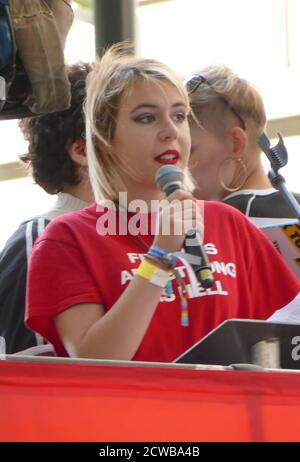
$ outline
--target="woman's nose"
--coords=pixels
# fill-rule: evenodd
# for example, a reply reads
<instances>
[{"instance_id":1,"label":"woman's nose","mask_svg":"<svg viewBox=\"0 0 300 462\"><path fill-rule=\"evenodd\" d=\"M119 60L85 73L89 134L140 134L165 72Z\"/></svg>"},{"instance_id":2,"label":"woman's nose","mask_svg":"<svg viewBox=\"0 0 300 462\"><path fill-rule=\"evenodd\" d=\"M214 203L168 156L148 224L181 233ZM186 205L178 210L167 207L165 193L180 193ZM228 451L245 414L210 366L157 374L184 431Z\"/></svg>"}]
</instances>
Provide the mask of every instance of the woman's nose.
<instances>
[{"instance_id":1,"label":"woman's nose","mask_svg":"<svg viewBox=\"0 0 300 462\"><path fill-rule=\"evenodd\" d=\"M167 139L167 140L172 139L176 139L178 135L178 128L175 123L171 120L166 120L160 130L159 135L162 140Z\"/></svg>"}]
</instances>

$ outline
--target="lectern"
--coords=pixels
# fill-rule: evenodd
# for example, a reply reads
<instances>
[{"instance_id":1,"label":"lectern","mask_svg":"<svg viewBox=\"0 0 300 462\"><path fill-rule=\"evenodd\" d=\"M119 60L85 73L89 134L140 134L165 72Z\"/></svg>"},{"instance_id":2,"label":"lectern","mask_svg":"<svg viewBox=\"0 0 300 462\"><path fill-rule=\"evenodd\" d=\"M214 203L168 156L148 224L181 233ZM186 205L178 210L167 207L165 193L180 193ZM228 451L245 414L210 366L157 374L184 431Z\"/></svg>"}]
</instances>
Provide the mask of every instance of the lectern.
<instances>
[{"instance_id":1,"label":"lectern","mask_svg":"<svg viewBox=\"0 0 300 462\"><path fill-rule=\"evenodd\" d=\"M228 366L234 364L255 364L267 368L300 369L300 325L294 324L272 323L267 321L255 320L231 319L225 321L176 359L176 363L197 364L208 364Z\"/></svg>"}]
</instances>

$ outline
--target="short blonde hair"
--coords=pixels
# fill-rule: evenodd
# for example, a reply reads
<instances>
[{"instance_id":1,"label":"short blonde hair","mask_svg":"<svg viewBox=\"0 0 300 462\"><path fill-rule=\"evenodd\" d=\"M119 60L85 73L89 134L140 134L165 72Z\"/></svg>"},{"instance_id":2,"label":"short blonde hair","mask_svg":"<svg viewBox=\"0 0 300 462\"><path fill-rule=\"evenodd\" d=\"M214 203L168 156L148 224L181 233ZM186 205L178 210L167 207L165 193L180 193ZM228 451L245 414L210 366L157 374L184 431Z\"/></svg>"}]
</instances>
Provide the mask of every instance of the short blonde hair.
<instances>
[{"instance_id":1,"label":"short blonde hair","mask_svg":"<svg viewBox=\"0 0 300 462\"><path fill-rule=\"evenodd\" d=\"M176 87L189 108L189 100L187 92L180 78L167 66L155 60L139 58L133 55L131 46L127 41L114 45L107 50L102 57L96 61L94 69L89 75L87 82L87 95L85 107L86 121L86 145L90 177L96 200L97 201L104 199L116 200L120 191L125 191L125 187L116 167L121 162L108 152L116 130L116 124L121 98L129 94L135 82L141 80L160 84L166 82L170 83ZM191 189L191 177L187 171L186 180L187 189ZM123 169L127 165L124 159Z\"/></svg>"},{"instance_id":2,"label":"short blonde hair","mask_svg":"<svg viewBox=\"0 0 300 462\"><path fill-rule=\"evenodd\" d=\"M204 77L203 81L197 87L195 84L195 92L190 84L193 78L186 80L186 85L189 93L191 109L196 118L203 123L206 116L208 118L208 122L217 132L224 127L224 118L230 109L244 123L244 127L249 135L249 141L256 144L259 137L264 130L266 125L266 115L263 100L258 90L246 80L241 78L225 65L212 65L194 74L196 80L198 75L198 77Z\"/></svg>"}]
</instances>

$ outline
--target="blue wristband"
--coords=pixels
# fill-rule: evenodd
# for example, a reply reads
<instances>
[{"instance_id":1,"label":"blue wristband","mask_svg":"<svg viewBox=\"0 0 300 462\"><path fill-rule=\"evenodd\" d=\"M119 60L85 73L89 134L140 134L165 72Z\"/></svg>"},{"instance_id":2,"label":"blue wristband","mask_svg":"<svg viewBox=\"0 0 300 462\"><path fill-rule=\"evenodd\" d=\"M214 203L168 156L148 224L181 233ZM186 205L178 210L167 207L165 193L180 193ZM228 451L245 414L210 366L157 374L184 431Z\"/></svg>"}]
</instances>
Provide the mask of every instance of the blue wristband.
<instances>
[{"instance_id":1,"label":"blue wristband","mask_svg":"<svg viewBox=\"0 0 300 462\"><path fill-rule=\"evenodd\" d=\"M151 255L155 256L159 258L165 257L168 253L166 250L162 249L159 247L155 246L151 246L149 249L148 253Z\"/></svg>"},{"instance_id":2,"label":"blue wristband","mask_svg":"<svg viewBox=\"0 0 300 462\"><path fill-rule=\"evenodd\" d=\"M160 261L165 266L170 269L173 269L176 265L178 261L178 259L174 254L166 252L165 250L155 246L151 246L147 254L151 257L151 256Z\"/></svg>"}]
</instances>

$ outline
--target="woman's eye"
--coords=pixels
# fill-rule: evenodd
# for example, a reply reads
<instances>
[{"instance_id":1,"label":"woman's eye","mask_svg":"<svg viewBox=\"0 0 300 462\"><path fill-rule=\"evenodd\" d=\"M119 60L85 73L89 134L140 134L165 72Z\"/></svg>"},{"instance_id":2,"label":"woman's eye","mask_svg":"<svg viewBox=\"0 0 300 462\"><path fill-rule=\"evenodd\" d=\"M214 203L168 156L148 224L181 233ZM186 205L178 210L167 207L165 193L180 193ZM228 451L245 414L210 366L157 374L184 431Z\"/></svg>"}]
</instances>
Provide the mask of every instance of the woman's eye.
<instances>
[{"instance_id":1,"label":"woman's eye","mask_svg":"<svg viewBox=\"0 0 300 462\"><path fill-rule=\"evenodd\" d=\"M174 120L178 122L182 122L186 120L187 118L187 114L183 112L179 112L179 113L174 114Z\"/></svg>"},{"instance_id":2,"label":"woman's eye","mask_svg":"<svg viewBox=\"0 0 300 462\"><path fill-rule=\"evenodd\" d=\"M133 120L140 123L145 124L149 123L155 120L155 118L153 114L143 114L138 116Z\"/></svg>"}]
</instances>

